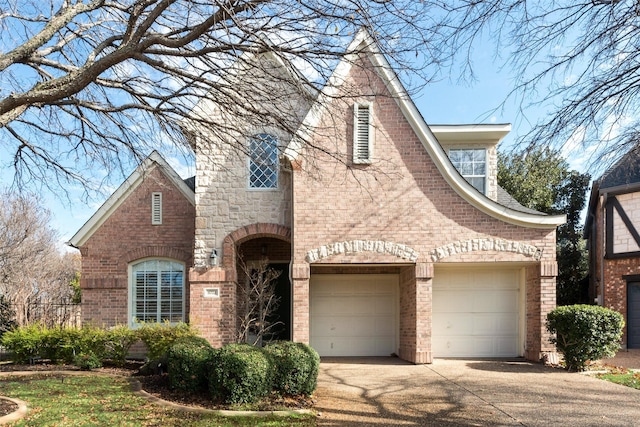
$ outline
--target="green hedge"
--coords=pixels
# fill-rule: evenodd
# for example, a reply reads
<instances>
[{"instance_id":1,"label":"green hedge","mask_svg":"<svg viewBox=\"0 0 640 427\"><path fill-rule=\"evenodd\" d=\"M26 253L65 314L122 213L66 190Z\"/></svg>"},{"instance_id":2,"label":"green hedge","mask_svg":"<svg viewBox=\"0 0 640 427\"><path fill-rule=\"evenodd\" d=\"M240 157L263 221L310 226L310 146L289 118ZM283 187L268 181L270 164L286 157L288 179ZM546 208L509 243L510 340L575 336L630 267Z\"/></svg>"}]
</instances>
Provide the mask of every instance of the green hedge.
<instances>
[{"instance_id":1,"label":"green hedge","mask_svg":"<svg viewBox=\"0 0 640 427\"><path fill-rule=\"evenodd\" d=\"M273 383L274 390L284 395L310 395L316 390L320 359L318 353L312 348L306 344L284 341L271 344L265 347L264 351L271 355L275 368L275 373Z\"/></svg>"},{"instance_id":2,"label":"green hedge","mask_svg":"<svg viewBox=\"0 0 640 427\"><path fill-rule=\"evenodd\" d=\"M209 369L209 389L212 398L222 400L227 403L235 404L240 403L253 403L270 393L272 389L272 383L273 365L268 355L260 349L247 344L229 344L216 351L213 355Z\"/></svg>"},{"instance_id":3,"label":"green hedge","mask_svg":"<svg viewBox=\"0 0 640 427\"><path fill-rule=\"evenodd\" d=\"M118 325L108 329L104 346L105 353L103 357L110 359L116 366L123 366L126 362L126 358L129 353L130 348L140 339L136 331L130 328L126 325Z\"/></svg>"},{"instance_id":4,"label":"green hedge","mask_svg":"<svg viewBox=\"0 0 640 427\"><path fill-rule=\"evenodd\" d=\"M85 359L89 355L102 361L108 359L117 365L124 365L126 357L132 345L142 340L149 350L149 357L156 357L156 354L164 355L171 344L181 337L191 337L196 335L196 331L185 324L179 324L175 326L164 324L144 324L138 329L131 329L125 325L119 325L108 329L104 329L86 325L81 328L61 327L48 328L40 324L36 324L17 328L4 334L0 342L9 351L11 359L16 363L28 363L33 358L38 357L50 360L54 363L74 363L81 354Z\"/></svg>"},{"instance_id":5,"label":"green hedge","mask_svg":"<svg viewBox=\"0 0 640 427\"><path fill-rule=\"evenodd\" d=\"M167 353L169 384L171 388L186 391L203 391L207 389L208 383L208 371L210 360L213 356L214 350L206 339L199 337L183 337L178 339L172 344Z\"/></svg>"},{"instance_id":6,"label":"green hedge","mask_svg":"<svg viewBox=\"0 0 640 427\"><path fill-rule=\"evenodd\" d=\"M593 361L608 357L613 357L620 347L624 324L623 316L619 312L599 306L581 305L560 306L547 314L547 330L554 335L551 341L564 356L567 369L583 371L588 361Z\"/></svg>"},{"instance_id":7,"label":"green hedge","mask_svg":"<svg viewBox=\"0 0 640 427\"><path fill-rule=\"evenodd\" d=\"M140 323L140 327L136 331L137 336L145 345L148 352L146 357L150 360L155 360L163 358L171 345L179 338L190 336L197 336L197 331L193 329L186 323L179 323L175 325L170 325L167 323Z\"/></svg>"},{"instance_id":8,"label":"green hedge","mask_svg":"<svg viewBox=\"0 0 640 427\"><path fill-rule=\"evenodd\" d=\"M28 363L32 357L40 356L40 352L43 346L43 331L45 328L41 325L36 324L18 328L4 333L1 343L10 352L11 360L15 363Z\"/></svg>"}]
</instances>

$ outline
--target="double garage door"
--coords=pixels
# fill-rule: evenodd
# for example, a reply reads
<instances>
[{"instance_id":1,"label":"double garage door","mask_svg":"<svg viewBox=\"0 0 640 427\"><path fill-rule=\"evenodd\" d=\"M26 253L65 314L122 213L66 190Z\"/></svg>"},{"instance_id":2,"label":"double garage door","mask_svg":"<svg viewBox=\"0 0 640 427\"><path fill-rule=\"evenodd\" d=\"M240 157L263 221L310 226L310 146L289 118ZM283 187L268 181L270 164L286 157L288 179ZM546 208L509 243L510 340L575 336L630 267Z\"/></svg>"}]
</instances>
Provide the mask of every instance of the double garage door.
<instances>
[{"instance_id":1,"label":"double garage door","mask_svg":"<svg viewBox=\"0 0 640 427\"><path fill-rule=\"evenodd\" d=\"M523 334L520 320L523 303L520 297L520 275L518 269L456 268L437 269L433 282L432 307L432 354L436 357L510 357L522 354L519 336ZM312 275L310 283L310 333L311 345L323 356L387 356L398 351L399 317L403 315L398 310L398 275L362 275L346 274L342 275Z\"/></svg>"}]
</instances>

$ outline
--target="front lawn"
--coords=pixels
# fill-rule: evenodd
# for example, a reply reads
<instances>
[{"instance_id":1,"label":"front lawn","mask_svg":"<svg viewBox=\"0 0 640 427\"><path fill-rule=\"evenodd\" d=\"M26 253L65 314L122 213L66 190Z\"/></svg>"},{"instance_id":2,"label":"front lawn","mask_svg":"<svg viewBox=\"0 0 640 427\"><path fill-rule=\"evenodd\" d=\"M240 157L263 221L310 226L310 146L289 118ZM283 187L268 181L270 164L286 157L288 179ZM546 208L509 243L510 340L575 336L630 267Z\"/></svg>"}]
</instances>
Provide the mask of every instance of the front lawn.
<instances>
[{"instance_id":1,"label":"front lawn","mask_svg":"<svg viewBox=\"0 0 640 427\"><path fill-rule=\"evenodd\" d=\"M11 425L18 426L184 426L269 426L275 427L294 426L308 427L315 426L315 419L311 416L281 417L223 417L212 414L200 414L178 411L154 404L131 391L131 386L126 378L107 376L66 376L59 374L36 374L28 377L9 377L0 379L0 388L2 395L27 401L30 410L26 417Z\"/></svg>"},{"instance_id":2,"label":"front lawn","mask_svg":"<svg viewBox=\"0 0 640 427\"><path fill-rule=\"evenodd\" d=\"M598 378L640 390L640 372L636 372L623 368L611 368L608 373L597 374Z\"/></svg>"}]
</instances>

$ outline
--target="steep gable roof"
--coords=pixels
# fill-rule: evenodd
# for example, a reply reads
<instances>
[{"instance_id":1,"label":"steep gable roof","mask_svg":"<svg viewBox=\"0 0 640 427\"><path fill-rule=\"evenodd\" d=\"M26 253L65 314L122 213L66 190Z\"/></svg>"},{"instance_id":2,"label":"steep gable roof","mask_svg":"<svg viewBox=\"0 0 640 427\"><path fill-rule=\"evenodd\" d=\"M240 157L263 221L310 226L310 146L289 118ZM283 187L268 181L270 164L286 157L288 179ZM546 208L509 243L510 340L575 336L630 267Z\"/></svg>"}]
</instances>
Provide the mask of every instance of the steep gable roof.
<instances>
[{"instance_id":1,"label":"steep gable roof","mask_svg":"<svg viewBox=\"0 0 640 427\"><path fill-rule=\"evenodd\" d=\"M153 151L134 171L102 205L93 215L76 233L67 244L77 248L83 245L91 236L131 194L144 180L149 173L156 168L160 168L162 172L177 189L182 193L189 203L195 206L195 196L194 191L185 180L182 179L157 151Z\"/></svg>"},{"instance_id":2,"label":"steep gable roof","mask_svg":"<svg viewBox=\"0 0 640 427\"><path fill-rule=\"evenodd\" d=\"M593 218L597 208L599 196L604 193L615 192L625 192L638 191L640 188L640 145L636 145L624 155L598 179L593 181L588 203L588 212L585 222L583 237L589 238L594 224Z\"/></svg>"},{"instance_id":3,"label":"steep gable roof","mask_svg":"<svg viewBox=\"0 0 640 427\"><path fill-rule=\"evenodd\" d=\"M610 188L628 185L636 183L640 183L640 146L635 146L621 158L597 180L599 184L600 189Z\"/></svg>"},{"instance_id":4,"label":"steep gable roof","mask_svg":"<svg viewBox=\"0 0 640 427\"><path fill-rule=\"evenodd\" d=\"M425 121L387 60L378 48L371 36L363 29L356 36L349 47L344 58L337 66L317 100L308 113L298 131L285 151L285 155L292 161L296 160L304 144L318 123L332 97L336 95L358 55L366 53L374 65L379 76L383 80L398 106L446 181L460 196L473 206L487 214L508 223L531 228L554 228L566 222L566 215L546 215L519 210L497 203L479 192L460 175Z\"/></svg>"}]
</instances>

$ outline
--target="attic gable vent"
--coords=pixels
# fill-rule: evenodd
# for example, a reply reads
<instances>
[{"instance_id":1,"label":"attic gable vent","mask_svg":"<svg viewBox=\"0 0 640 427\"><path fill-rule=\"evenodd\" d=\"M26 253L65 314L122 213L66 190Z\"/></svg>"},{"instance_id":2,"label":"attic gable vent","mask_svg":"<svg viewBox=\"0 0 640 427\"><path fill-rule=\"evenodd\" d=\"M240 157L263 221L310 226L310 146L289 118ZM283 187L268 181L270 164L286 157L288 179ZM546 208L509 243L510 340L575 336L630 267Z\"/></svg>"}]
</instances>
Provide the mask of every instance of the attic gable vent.
<instances>
[{"instance_id":1,"label":"attic gable vent","mask_svg":"<svg viewBox=\"0 0 640 427\"><path fill-rule=\"evenodd\" d=\"M353 162L359 164L367 164L371 163L372 155L372 122L371 105L368 103L358 103L354 105L354 139Z\"/></svg>"},{"instance_id":2,"label":"attic gable vent","mask_svg":"<svg viewBox=\"0 0 640 427\"><path fill-rule=\"evenodd\" d=\"M158 192L154 192L152 195L152 225L162 225L162 193Z\"/></svg>"}]
</instances>

